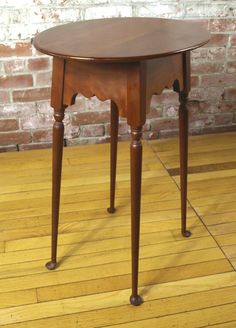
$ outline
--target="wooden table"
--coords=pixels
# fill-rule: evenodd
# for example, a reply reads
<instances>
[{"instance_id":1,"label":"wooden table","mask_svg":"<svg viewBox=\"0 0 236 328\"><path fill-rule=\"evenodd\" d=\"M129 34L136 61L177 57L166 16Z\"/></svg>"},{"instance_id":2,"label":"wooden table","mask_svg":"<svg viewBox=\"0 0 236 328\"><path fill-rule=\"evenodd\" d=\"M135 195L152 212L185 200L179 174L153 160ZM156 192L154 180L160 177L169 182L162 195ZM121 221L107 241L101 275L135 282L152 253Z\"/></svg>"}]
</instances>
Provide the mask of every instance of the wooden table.
<instances>
[{"instance_id":1,"label":"wooden table","mask_svg":"<svg viewBox=\"0 0 236 328\"><path fill-rule=\"evenodd\" d=\"M186 228L187 174L188 130L188 111L186 106L190 89L190 51L205 44L209 39L209 33L197 25L191 22L152 18L113 18L109 19L92 20L67 24L52 28L41 33L34 38L34 46L40 51L49 55L53 56L53 66L51 100L51 105L54 109L53 142L53 170L52 209L52 248L51 261L46 264L48 269L55 269L57 265L57 244L59 213L61 176L64 128L63 121L65 108L74 103L78 93L88 97L96 96L103 101L107 99L111 100L111 159L110 206L107 210L112 214L114 210L116 166L118 123L119 116L126 117L131 129L131 144L130 148L131 166L131 215L132 237L132 293L130 299L131 304L138 305L142 303L142 299L138 293L138 269L141 189L142 153L142 127L145 122L150 106L150 101L153 94L161 94L164 88L172 88L179 94L180 162L181 186L181 223L183 236L189 237L190 233Z\"/></svg>"}]
</instances>

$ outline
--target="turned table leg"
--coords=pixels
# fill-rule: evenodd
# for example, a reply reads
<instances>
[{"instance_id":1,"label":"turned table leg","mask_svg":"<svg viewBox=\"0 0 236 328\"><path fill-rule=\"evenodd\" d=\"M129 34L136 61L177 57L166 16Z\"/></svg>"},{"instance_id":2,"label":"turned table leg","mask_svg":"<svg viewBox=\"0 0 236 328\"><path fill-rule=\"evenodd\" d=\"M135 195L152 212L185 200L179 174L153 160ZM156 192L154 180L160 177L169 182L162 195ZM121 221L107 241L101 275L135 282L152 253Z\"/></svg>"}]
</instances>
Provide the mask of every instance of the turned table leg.
<instances>
[{"instance_id":1,"label":"turned table leg","mask_svg":"<svg viewBox=\"0 0 236 328\"><path fill-rule=\"evenodd\" d=\"M186 229L186 223L187 201L187 182L188 160L188 110L187 106L188 94L187 92L181 91L179 94L179 99L180 103L179 110L179 126L180 160L180 175L181 197L181 229L183 237L189 237L192 233Z\"/></svg>"},{"instance_id":2,"label":"turned table leg","mask_svg":"<svg viewBox=\"0 0 236 328\"><path fill-rule=\"evenodd\" d=\"M54 112L54 116L55 120L53 127L53 148L52 171L52 229L51 252L51 261L46 264L46 267L50 270L56 269L57 263L57 250L58 228L59 216L60 198L61 176L62 163L63 149L64 125L62 121L64 117L64 109L61 109L61 111Z\"/></svg>"},{"instance_id":3,"label":"turned table leg","mask_svg":"<svg viewBox=\"0 0 236 328\"><path fill-rule=\"evenodd\" d=\"M119 115L117 106L112 100L111 102L111 112L110 133L110 183L110 207L106 210L110 213L114 213L115 211L115 194L116 176L117 156L117 149L118 133L118 129Z\"/></svg>"},{"instance_id":4,"label":"turned table leg","mask_svg":"<svg viewBox=\"0 0 236 328\"><path fill-rule=\"evenodd\" d=\"M142 127L136 128L131 128L131 137L132 139L130 148L131 164L131 232L132 254L132 294L130 298L130 303L136 306L139 305L143 302L141 297L138 294L138 274L139 250L140 228L140 212L141 190L141 184L142 162L142 144L141 140L142 132Z\"/></svg>"}]
</instances>

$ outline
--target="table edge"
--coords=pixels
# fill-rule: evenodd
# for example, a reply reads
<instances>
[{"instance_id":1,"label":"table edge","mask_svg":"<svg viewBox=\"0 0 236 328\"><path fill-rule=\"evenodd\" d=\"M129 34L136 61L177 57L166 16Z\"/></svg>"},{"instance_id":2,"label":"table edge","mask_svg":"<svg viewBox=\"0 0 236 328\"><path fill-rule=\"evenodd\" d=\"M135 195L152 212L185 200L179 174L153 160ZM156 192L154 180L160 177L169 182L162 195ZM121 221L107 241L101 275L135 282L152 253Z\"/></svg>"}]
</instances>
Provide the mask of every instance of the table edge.
<instances>
[{"instance_id":1,"label":"table edge","mask_svg":"<svg viewBox=\"0 0 236 328\"><path fill-rule=\"evenodd\" d=\"M107 57L95 57L97 58L91 57L85 57L75 56L63 55L55 52L50 52L46 51L38 46L37 45L37 41L36 43L33 39L33 46L40 52L49 56L61 58L66 59L71 59L80 61L84 62L109 63L121 63L138 62L146 60L150 60L152 59L165 57L173 55L190 51L201 47L209 42L210 38L210 32L209 34L209 38L205 41L190 47L160 54L156 54L140 56L124 57L119 58L119 57L115 58Z\"/></svg>"}]
</instances>

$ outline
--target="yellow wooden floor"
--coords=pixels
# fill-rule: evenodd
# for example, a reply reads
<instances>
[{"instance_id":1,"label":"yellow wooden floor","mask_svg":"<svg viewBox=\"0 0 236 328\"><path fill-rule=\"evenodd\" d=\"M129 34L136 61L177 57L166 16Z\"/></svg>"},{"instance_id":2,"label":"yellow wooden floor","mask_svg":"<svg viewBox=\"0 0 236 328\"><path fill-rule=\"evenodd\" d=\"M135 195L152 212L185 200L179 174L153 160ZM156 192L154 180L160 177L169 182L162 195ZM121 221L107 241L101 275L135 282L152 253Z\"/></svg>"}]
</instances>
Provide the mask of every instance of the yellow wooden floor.
<instances>
[{"instance_id":1,"label":"yellow wooden floor","mask_svg":"<svg viewBox=\"0 0 236 328\"><path fill-rule=\"evenodd\" d=\"M143 181L140 270L140 293L146 302L140 307L129 306L130 286L130 212L129 189L129 143L119 143L117 190L117 212L112 215L107 213L109 193L109 145L96 145L65 148L64 157L59 245L58 249L60 265L56 271L49 271L43 266L50 256L50 235L51 150L43 150L14 153L5 153L0 156L0 327L17 328L117 327L126 328L187 327L236 327L236 229L236 133L190 137L189 164L189 192L188 225L193 234L191 238L184 240L179 231L180 222L178 160L178 139L144 142Z\"/></svg>"}]
</instances>

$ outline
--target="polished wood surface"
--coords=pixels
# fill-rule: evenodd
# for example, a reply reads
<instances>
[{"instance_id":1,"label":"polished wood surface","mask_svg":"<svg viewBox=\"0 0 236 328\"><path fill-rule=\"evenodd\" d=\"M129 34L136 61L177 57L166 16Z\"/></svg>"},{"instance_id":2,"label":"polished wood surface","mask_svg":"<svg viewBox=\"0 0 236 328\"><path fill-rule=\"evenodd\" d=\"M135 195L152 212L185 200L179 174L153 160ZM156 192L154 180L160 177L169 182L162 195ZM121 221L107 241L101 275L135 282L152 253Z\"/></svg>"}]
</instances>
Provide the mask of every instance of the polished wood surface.
<instances>
[{"instance_id":1,"label":"polished wood surface","mask_svg":"<svg viewBox=\"0 0 236 328\"><path fill-rule=\"evenodd\" d=\"M110 206L107 212L114 213L117 146L117 133L118 115L126 118L131 130L130 160L131 180L131 219L132 261L132 293L130 299L131 304L139 306L142 302L142 298L138 293L139 243L140 227L142 158L142 128L145 123L152 95L159 94L166 88L171 88L179 94L180 104L179 110L180 114L181 190L181 219L182 235L186 237L191 236L186 227L187 205L187 168L188 124L187 99L190 88L190 50L197 48L208 41L209 33L198 26L193 24L179 21L147 18L116 18L114 19L96 20L69 24L50 29L39 34L34 40L34 44L37 49L53 56L53 67L51 101L51 105L54 109L55 124L53 130L53 185L52 208L52 253L51 260L47 265L48 269L55 269L57 265L56 252L58 231L63 140L63 118L66 107L74 103L78 92L86 97L96 96L101 100L111 99L111 129Z\"/></svg>"},{"instance_id":2,"label":"polished wood surface","mask_svg":"<svg viewBox=\"0 0 236 328\"><path fill-rule=\"evenodd\" d=\"M130 254L130 199L129 142L120 142L117 169L116 213L111 216L106 210L110 189L109 159L110 153L109 144L65 147L62 177L61 218L59 227L58 252L59 261L62 265L55 271L49 271L43 266L50 253L51 150L39 150L0 154L0 208L0 328L36 328L49 327L53 328L76 327L90 328L107 327L159 327L164 328L172 326L197 328L201 327L236 328L236 273L230 263L236 268L236 257L233 251L236 246L236 155L235 151L236 133L223 134L189 137L189 186L188 225L193 233L190 239L183 238L179 229L180 213L180 192L175 182L179 183L179 174L169 175L169 169L179 169L178 138L143 142L142 195L140 247L140 270L139 277L140 293L146 301L138 309L129 305L131 281Z\"/></svg>"},{"instance_id":3,"label":"polished wood surface","mask_svg":"<svg viewBox=\"0 0 236 328\"><path fill-rule=\"evenodd\" d=\"M34 39L34 44L36 48L42 52L56 57L73 58L84 61L95 61L128 62L167 56L176 53L192 50L205 44L209 39L209 33L197 24L192 22L154 18L110 18L84 21L58 26L41 33Z\"/></svg>"},{"instance_id":4,"label":"polished wood surface","mask_svg":"<svg viewBox=\"0 0 236 328\"><path fill-rule=\"evenodd\" d=\"M130 158L131 180L131 238L132 260L132 293L130 297L130 303L136 306L140 305L143 301L142 297L138 294L138 283L139 261L139 255L140 233L140 222L141 200L141 194L142 172L142 154L143 150L141 138L142 138L142 128L140 127L138 128L131 128Z\"/></svg>"},{"instance_id":5,"label":"polished wood surface","mask_svg":"<svg viewBox=\"0 0 236 328\"><path fill-rule=\"evenodd\" d=\"M115 211L115 197L116 177L117 157L118 134L119 118L119 114L118 109L116 105L112 100L111 103L111 111L110 116L111 114L110 127L110 205L107 209L109 213L114 213Z\"/></svg>"}]
</instances>

